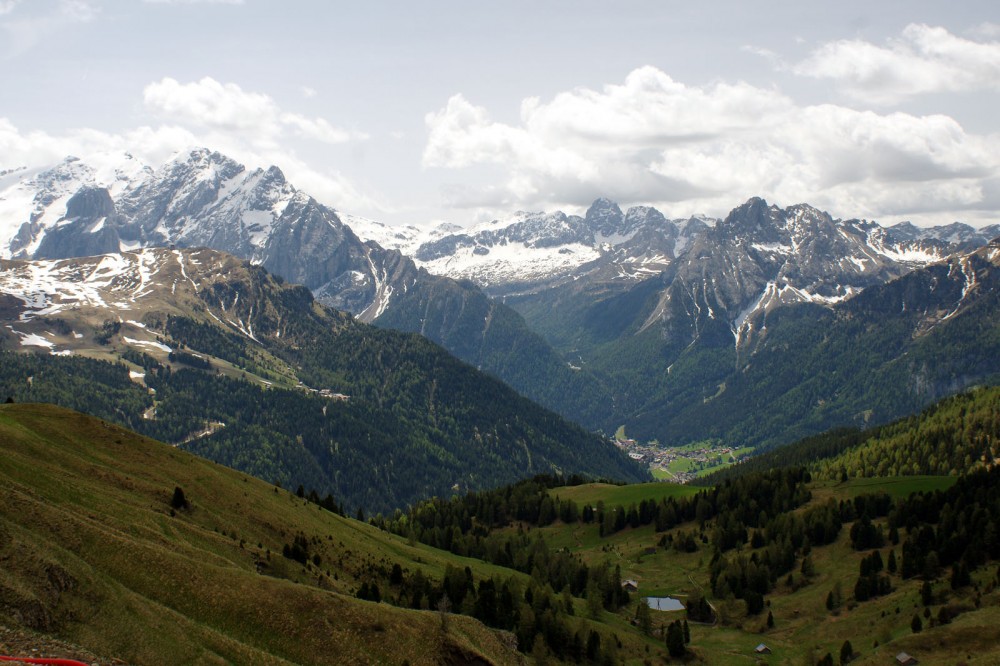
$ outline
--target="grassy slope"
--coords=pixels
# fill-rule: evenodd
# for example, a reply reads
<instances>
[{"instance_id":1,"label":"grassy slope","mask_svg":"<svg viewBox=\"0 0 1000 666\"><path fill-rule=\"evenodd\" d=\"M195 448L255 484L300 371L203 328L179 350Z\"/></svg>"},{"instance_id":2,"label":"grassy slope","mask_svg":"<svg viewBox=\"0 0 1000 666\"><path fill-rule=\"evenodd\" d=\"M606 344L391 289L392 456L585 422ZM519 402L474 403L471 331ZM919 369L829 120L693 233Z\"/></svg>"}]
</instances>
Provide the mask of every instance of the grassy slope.
<instances>
[{"instance_id":1,"label":"grassy slope","mask_svg":"<svg viewBox=\"0 0 1000 666\"><path fill-rule=\"evenodd\" d=\"M362 524L335 516L265 483L89 417L46 405L0 405L0 618L55 635L94 652L134 663L402 663L438 663L452 658L506 662L518 660L492 632L470 618L451 616L446 634L436 613L405 610L356 600L352 596L365 566L398 562L408 571L420 568L437 579L447 563L472 567L478 578L497 569L394 538ZM315 541L311 551L322 555L322 566L307 569L280 556L281 548L299 531ZM181 486L194 507L171 518L169 502L174 486Z\"/></svg>"},{"instance_id":2,"label":"grassy slope","mask_svg":"<svg viewBox=\"0 0 1000 666\"><path fill-rule=\"evenodd\" d=\"M997 664L1000 657L1000 592L983 593L981 609L963 614L946 627L930 628L919 597L920 579L904 581L897 575L892 576L893 594L850 607L861 558L871 551L855 552L850 546L848 522L836 543L811 551L818 574L807 584L792 590L782 577L769 598L776 627L766 630L767 611L756 617L746 617L744 604L710 599L731 620L713 628L691 624L692 648L704 664L754 664L753 647L764 641L774 653L760 663L796 665L814 663L829 651L838 661L840 646L849 639L859 656L855 664L886 664L903 649L919 657L922 663L960 663L975 665ZM555 547L565 547L594 563L610 560L621 567L622 577L638 580L642 596L676 595L680 597L710 591L709 566L712 555L708 545L691 555L657 547L655 554L647 552L661 539L651 526L625 530L606 539L599 538L597 525L556 525L543 529ZM943 489L955 483L954 477L905 477L880 479L855 479L846 483L816 482L813 503L883 491L897 497L912 491ZM573 488L555 489L561 497L580 496L577 500L611 505L640 499L653 484L626 487L592 484ZM934 584L935 593L947 595L949 603L972 606L975 593L970 587L956 593L950 590L946 574ZM642 638L632 633L625 637L626 651L634 654L648 644L654 656L665 652L662 641ZM635 614L637 599L615 616L604 612L604 622L624 629ZM825 609L826 596L839 580L845 605L836 616ZM989 564L972 575L984 591L997 570ZM684 616L678 613L653 612L654 628ZM925 631L914 636L909 624L915 612L921 615ZM696 523L687 523L677 528L684 531L698 528ZM931 608L935 618L941 605L936 602ZM880 550L886 561L891 545ZM748 558L754 550L746 546L743 551ZM797 567L793 578L802 579Z\"/></svg>"},{"instance_id":3,"label":"grassy slope","mask_svg":"<svg viewBox=\"0 0 1000 666\"><path fill-rule=\"evenodd\" d=\"M702 489L691 486L658 482L642 484L616 485L604 483L583 484L578 486L560 487L552 490L551 494L565 500L574 500L581 507L586 504L596 505L597 501L602 500L609 505L621 505L628 507L632 502L637 504L643 500L650 499L657 500L668 497L686 497L694 494Z\"/></svg>"}]
</instances>

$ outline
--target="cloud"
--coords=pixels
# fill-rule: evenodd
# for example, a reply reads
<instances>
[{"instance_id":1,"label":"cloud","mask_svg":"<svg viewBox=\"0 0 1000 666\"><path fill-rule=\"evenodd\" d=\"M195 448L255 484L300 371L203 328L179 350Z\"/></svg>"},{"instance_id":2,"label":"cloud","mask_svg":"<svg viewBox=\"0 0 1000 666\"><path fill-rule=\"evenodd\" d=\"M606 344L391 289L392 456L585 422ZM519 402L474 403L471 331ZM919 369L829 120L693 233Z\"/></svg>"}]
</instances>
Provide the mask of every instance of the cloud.
<instances>
[{"instance_id":1,"label":"cloud","mask_svg":"<svg viewBox=\"0 0 1000 666\"><path fill-rule=\"evenodd\" d=\"M935 93L986 90L1000 90L1000 41L974 41L953 35L944 28L910 23L899 38L889 40L885 47L861 40L841 40L824 44L803 61L792 67L792 71L802 76L832 80L845 92L853 97L881 104L891 104L912 96ZM985 38L996 37L995 25L983 24L977 33Z\"/></svg>"},{"instance_id":2,"label":"cloud","mask_svg":"<svg viewBox=\"0 0 1000 666\"><path fill-rule=\"evenodd\" d=\"M168 77L145 86L143 97L146 108L155 115L186 125L227 133L239 133L247 136L254 143L261 146L274 146L289 134L333 144L366 139L366 135L338 128L321 118L309 118L299 114L282 111L272 98L265 94L245 91L234 83L221 83L209 77L185 84Z\"/></svg>"},{"instance_id":3,"label":"cloud","mask_svg":"<svg viewBox=\"0 0 1000 666\"><path fill-rule=\"evenodd\" d=\"M14 9L22 0L0 0L0 16L2 16L11 13Z\"/></svg>"},{"instance_id":4,"label":"cloud","mask_svg":"<svg viewBox=\"0 0 1000 666\"><path fill-rule=\"evenodd\" d=\"M377 211L387 209L347 177L336 171L319 169L298 157L295 151L284 145L266 146L254 145L237 135L212 131L199 133L172 123L155 126L145 125L119 133L109 133L87 128L76 129L57 134L40 131L22 131L6 118L0 117L0 170L19 167L48 167L72 154L92 163L113 162L126 151L147 165L157 167L179 152L198 146L209 147L233 158L250 168L278 165L295 186L326 204L347 210L367 209Z\"/></svg>"},{"instance_id":5,"label":"cloud","mask_svg":"<svg viewBox=\"0 0 1000 666\"><path fill-rule=\"evenodd\" d=\"M224 153L251 168L278 165L295 185L323 202L343 209L385 210L374 199L341 173L316 167L300 158L293 147L303 140L338 144L366 139L366 135L341 129L321 118L311 118L283 110L269 95L244 90L234 83L222 84L208 77L186 85L166 77L145 87L143 97L145 108L156 121L117 134L86 128L69 130L56 135L41 131L22 131L6 119L0 117L0 168L48 166L72 154L86 159L90 156L129 152L146 164L159 166L176 152L198 146L205 146Z\"/></svg>"},{"instance_id":6,"label":"cloud","mask_svg":"<svg viewBox=\"0 0 1000 666\"><path fill-rule=\"evenodd\" d=\"M876 217L886 214L919 214L935 210L971 210L993 195L1000 170L1000 137L969 134L954 119L941 115L882 114L832 105L800 106L777 90L740 83L715 83L701 87L682 85L654 67L644 67L629 74L622 85L606 85L599 91L581 88L558 94L548 103L532 97L522 102L519 123L495 122L487 110L456 94L439 110L426 116L428 137L423 156L424 167L462 170L486 163L504 173L500 187L481 188L453 183L442 192L448 204L460 208L580 206L603 194L625 203L653 203L669 214L685 215L698 211L721 214L752 194L783 203L810 202L842 215Z\"/></svg>"},{"instance_id":7,"label":"cloud","mask_svg":"<svg viewBox=\"0 0 1000 666\"><path fill-rule=\"evenodd\" d=\"M301 86L300 90L304 98L310 99L316 97L317 92L314 88L307 86Z\"/></svg>"}]
</instances>

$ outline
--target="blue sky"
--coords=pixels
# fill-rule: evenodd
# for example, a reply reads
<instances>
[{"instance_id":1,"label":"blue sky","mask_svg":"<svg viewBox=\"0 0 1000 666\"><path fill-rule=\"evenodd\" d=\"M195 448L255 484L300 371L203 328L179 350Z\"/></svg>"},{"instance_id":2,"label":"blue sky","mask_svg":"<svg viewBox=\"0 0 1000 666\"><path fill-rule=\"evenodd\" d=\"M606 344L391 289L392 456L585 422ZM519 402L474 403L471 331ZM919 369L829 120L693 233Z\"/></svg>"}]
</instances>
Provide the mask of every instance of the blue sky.
<instances>
[{"instance_id":1,"label":"blue sky","mask_svg":"<svg viewBox=\"0 0 1000 666\"><path fill-rule=\"evenodd\" d=\"M52 163L71 153L83 157L129 151L155 166L185 147L205 144L252 166L279 165L295 185L338 209L392 223L473 222L514 210L581 210L597 196L656 205L670 216L721 215L753 195L784 205L808 201L838 216L934 224L961 220L976 224L1000 222L1000 12L989 2L496 2L323 2L248 0L0 0L0 169Z\"/></svg>"}]
</instances>

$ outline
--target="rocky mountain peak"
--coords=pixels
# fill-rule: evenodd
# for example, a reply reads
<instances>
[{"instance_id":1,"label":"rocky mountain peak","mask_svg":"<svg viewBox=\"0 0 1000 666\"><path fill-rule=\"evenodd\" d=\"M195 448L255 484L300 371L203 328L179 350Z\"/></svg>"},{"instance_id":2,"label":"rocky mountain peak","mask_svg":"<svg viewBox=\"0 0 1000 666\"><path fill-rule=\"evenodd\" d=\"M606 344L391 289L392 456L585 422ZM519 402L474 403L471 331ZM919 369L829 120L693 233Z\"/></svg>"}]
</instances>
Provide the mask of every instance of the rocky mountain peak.
<instances>
[{"instance_id":1,"label":"rocky mountain peak","mask_svg":"<svg viewBox=\"0 0 1000 666\"><path fill-rule=\"evenodd\" d=\"M664 215L658 210L649 206L634 206L628 209L624 217L624 226L627 230L631 230L641 226L653 226L657 228L661 228L666 226L668 222Z\"/></svg>"},{"instance_id":2,"label":"rocky mountain peak","mask_svg":"<svg viewBox=\"0 0 1000 666\"><path fill-rule=\"evenodd\" d=\"M721 230L748 232L774 226L777 216L778 209L774 206L770 206L762 197L752 197L741 205L733 209L717 228Z\"/></svg>"},{"instance_id":3,"label":"rocky mountain peak","mask_svg":"<svg viewBox=\"0 0 1000 666\"><path fill-rule=\"evenodd\" d=\"M909 221L904 221L888 227L887 229L895 238L902 240L911 240L919 238L921 233L921 229Z\"/></svg>"},{"instance_id":4,"label":"rocky mountain peak","mask_svg":"<svg viewBox=\"0 0 1000 666\"><path fill-rule=\"evenodd\" d=\"M587 224L595 233L609 236L622 232L623 213L617 203L602 197L594 201L586 212L585 217Z\"/></svg>"}]
</instances>

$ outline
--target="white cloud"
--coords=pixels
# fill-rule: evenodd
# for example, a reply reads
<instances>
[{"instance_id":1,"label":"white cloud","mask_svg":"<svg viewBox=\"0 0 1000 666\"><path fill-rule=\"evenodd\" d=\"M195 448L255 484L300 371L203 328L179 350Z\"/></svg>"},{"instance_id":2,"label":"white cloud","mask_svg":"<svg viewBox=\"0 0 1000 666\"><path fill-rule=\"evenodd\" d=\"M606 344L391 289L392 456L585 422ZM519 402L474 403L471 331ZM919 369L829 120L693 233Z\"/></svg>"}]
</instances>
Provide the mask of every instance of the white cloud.
<instances>
[{"instance_id":1,"label":"white cloud","mask_svg":"<svg viewBox=\"0 0 1000 666\"><path fill-rule=\"evenodd\" d=\"M316 89L308 86L301 86L300 90L304 98L310 99L316 97L317 93Z\"/></svg>"},{"instance_id":2,"label":"white cloud","mask_svg":"<svg viewBox=\"0 0 1000 666\"><path fill-rule=\"evenodd\" d=\"M197 146L209 147L233 158L250 168L278 165L293 185L329 205L348 210L368 209L377 211L387 209L340 172L319 169L299 158L292 149L284 145L264 146L251 144L238 135L215 131L197 132L172 124L153 126L146 125L116 134L85 128L54 134L42 131L22 131L6 118L0 117L0 170L21 167L33 168L50 166L71 154L88 161L114 159L114 155L128 152L145 164L159 166L178 152Z\"/></svg>"},{"instance_id":3,"label":"white cloud","mask_svg":"<svg viewBox=\"0 0 1000 666\"><path fill-rule=\"evenodd\" d=\"M86 128L67 131L57 135L41 131L22 132L8 120L0 118L0 168L47 166L72 154L85 159L90 155L129 152L151 166L158 166L178 151L196 146L205 146L226 154L249 167L279 166L296 186L325 203L341 208L379 210L379 204L341 173L317 168L298 157L293 146L303 140L337 144L367 138L364 134L340 129L321 118L310 118L284 110L268 95L244 90L237 85L220 83L210 78L187 84L165 78L146 86L143 92L144 107L160 122L113 134Z\"/></svg>"},{"instance_id":4,"label":"white cloud","mask_svg":"<svg viewBox=\"0 0 1000 666\"><path fill-rule=\"evenodd\" d=\"M143 96L146 108L156 115L186 125L205 128L218 132L243 134L256 145L273 146L290 133L307 138L333 144L365 139L366 135L338 128L321 118L309 118L299 114L282 111L272 98L265 94L245 91L234 83L221 83L207 76L198 81L184 84L168 77L146 86Z\"/></svg>"},{"instance_id":5,"label":"white cloud","mask_svg":"<svg viewBox=\"0 0 1000 666\"><path fill-rule=\"evenodd\" d=\"M831 105L799 106L776 90L743 84L715 83L702 87L685 86L655 68L645 67L631 73L622 85L609 85L598 91L583 88L557 94L549 103L531 97L522 103L520 123L508 124L493 121L488 111L455 94L441 110L427 115L428 138L423 157L425 167L460 169L488 163L506 174L500 187L481 188L455 183L443 192L448 204L461 208L579 206L602 194L627 203L647 202L660 206L668 214L685 215L698 211L720 214L754 194L785 203L810 202L840 215L876 217L887 214L918 214L933 210L971 210L993 195L1000 172L1000 136L969 135L953 118L940 115L881 114Z\"/></svg>"},{"instance_id":6,"label":"white cloud","mask_svg":"<svg viewBox=\"0 0 1000 666\"><path fill-rule=\"evenodd\" d=\"M891 104L911 96L933 93L984 90L1000 90L1000 41L974 41L953 35L944 28L911 23L904 29L900 38L889 40L884 47L861 40L840 40L823 45L791 70L799 75L832 80L851 96L876 103ZM978 33L984 36L995 26L985 23Z\"/></svg>"},{"instance_id":7,"label":"white cloud","mask_svg":"<svg viewBox=\"0 0 1000 666\"><path fill-rule=\"evenodd\" d=\"M11 13L14 9L22 0L0 0L0 16L2 16Z\"/></svg>"}]
</instances>

